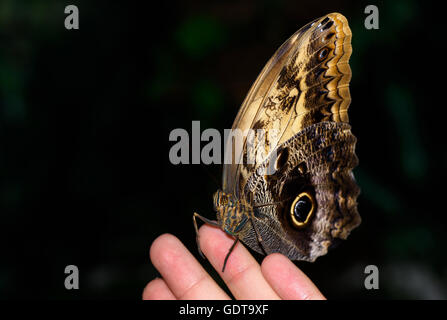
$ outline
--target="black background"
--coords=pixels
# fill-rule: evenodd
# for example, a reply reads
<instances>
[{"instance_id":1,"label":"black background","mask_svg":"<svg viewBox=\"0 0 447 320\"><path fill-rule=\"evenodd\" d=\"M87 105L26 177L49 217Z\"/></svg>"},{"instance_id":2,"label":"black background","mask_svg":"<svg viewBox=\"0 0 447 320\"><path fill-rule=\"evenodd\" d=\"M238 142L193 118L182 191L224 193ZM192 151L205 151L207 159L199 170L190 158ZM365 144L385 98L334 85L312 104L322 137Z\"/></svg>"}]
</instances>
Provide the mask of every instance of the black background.
<instances>
[{"instance_id":1,"label":"black background","mask_svg":"<svg viewBox=\"0 0 447 320\"><path fill-rule=\"evenodd\" d=\"M445 107L442 76L445 68L442 25L427 2L405 1L372 2L356 1L331 1L165 2L53 1L2 1L0 7L0 107L1 149L0 298L85 299L120 298L139 299L146 283L157 275L148 258L149 245L159 235L166 232L175 234L197 255L191 217L194 210L212 219L212 194L218 187L209 174L220 182L221 166L173 165L169 162L169 132L178 127L191 132L191 120L201 120L201 130L230 128L239 106L261 69L282 42L307 22L330 12L341 12L348 18L353 34L353 44L350 120L358 140L357 150L361 165L354 172L363 191L358 201L363 223L341 246L313 264L298 263L328 298L374 299L379 298L446 298L447 274L445 252L447 218L444 207L447 154L445 147ZM364 288L364 267L371 263L380 269L380 289L369 291ZM80 290L64 289L65 265L78 265L80 272ZM80 13L80 30L66 30L64 8L70 4L78 5ZM379 30L366 30L364 9L370 3L379 7Z\"/></svg>"}]
</instances>

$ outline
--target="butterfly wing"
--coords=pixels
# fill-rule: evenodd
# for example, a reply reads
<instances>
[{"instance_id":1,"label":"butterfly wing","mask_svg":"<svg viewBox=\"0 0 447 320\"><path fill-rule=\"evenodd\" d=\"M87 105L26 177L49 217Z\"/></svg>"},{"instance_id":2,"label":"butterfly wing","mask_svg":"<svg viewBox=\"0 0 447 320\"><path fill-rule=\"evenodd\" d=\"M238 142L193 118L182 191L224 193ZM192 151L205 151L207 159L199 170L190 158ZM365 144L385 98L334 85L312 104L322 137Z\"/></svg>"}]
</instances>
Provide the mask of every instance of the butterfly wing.
<instances>
[{"instance_id":1,"label":"butterfly wing","mask_svg":"<svg viewBox=\"0 0 447 320\"><path fill-rule=\"evenodd\" d=\"M257 207L253 224L247 224L238 236L246 245L259 252L280 252L292 259L312 261L324 254L337 238L345 239L351 230L360 223L356 202L359 191L352 174L352 168L356 166L358 161L354 151L356 139L350 131L347 112L351 100L349 90L351 72L348 62L351 52L351 32L345 17L337 13L331 13L304 26L283 44L266 65L250 90L233 124L233 130L263 129L266 135L254 139L254 147L248 150L249 139L243 138L243 148L238 149L231 146L234 141L227 140L226 151L235 156L231 164L224 164L223 181L223 191L233 194L244 202L253 197L252 205ZM318 206L313 220L305 229L297 229L292 226L287 216L290 211L292 199L305 188L310 188ZM274 175L264 175L270 162L275 162L278 170ZM256 153L256 163L246 163L248 153ZM265 152L257 153L261 146L265 148ZM258 237L258 233L263 240L262 249ZM264 146L260 141L268 141ZM305 173L301 166L305 164Z\"/></svg>"},{"instance_id":2,"label":"butterfly wing","mask_svg":"<svg viewBox=\"0 0 447 320\"><path fill-rule=\"evenodd\" d=\"M306 25L289 38L277 51L264 67L245 99L233 124L232 131L246 133L247 129L263 129L268 140L267 144L259 144L253 143L253 148L249 151L258 155L255 164L243 160L247 155L247 136L241 138L242 148L237 148L234 139L227 139L225 159L231 159L224 164L223 173L223 191L234 194L237 198L241 197L246 181L257 165L259 165L281 144L310 124L322 121L329 121L348 122L347 110L351 100L348 87L351 76L351 72L348 62L351 52L351 32L345 17L337 13L332 13ZM258 149L261 145L265 148L259 157Z\"/></svg>"}]
</instances>

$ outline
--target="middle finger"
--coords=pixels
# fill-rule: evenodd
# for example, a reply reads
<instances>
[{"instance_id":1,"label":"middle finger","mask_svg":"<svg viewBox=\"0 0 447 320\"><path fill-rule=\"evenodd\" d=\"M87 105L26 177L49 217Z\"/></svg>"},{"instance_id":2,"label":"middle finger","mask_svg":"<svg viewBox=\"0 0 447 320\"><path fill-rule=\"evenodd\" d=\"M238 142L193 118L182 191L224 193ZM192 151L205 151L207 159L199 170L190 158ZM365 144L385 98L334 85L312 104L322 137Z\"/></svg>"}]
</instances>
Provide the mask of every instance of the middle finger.
<instances>
[{"instance_id":1,"label":"middle finger","mask_svg":"<svg viewBox=\"0 0 447 320\"><path fill-rule=\"evenodd\" d=\"M224 260L234 240L225 234L224 232L217 228L205 225L200 228L200 246L212 265L219 273L236 299L253 299L266 300L281 299L266 281L257 262L244 246L240 242L236 245L227 262L225 272L221 273Z\"/></svg>"}]
</instances>

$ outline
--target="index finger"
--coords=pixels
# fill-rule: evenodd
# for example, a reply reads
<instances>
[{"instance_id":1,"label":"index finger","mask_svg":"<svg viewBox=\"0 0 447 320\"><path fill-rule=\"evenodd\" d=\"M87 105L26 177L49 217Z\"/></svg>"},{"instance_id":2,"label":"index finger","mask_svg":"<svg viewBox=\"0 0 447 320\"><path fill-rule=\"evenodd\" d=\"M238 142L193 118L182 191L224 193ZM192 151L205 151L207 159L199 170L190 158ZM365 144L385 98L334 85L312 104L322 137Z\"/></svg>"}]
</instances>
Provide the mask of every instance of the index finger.
<instances>
[{"instance_id":1,"label":"index finger","mask_svg":"<svg viewBox=\"0 0 447 320\"><path fill-rule=\"evenodd\" d=\"M181 242L175 236L168 234L164 234L157 238L153 243L150 250L150 255L152 263L161 274L168 287L177 299L192 300L190 299L199 300L203 299L206 300L210 299L214 300L229 299L228 295L222 290Z\"/></svg>"}]
</instances>

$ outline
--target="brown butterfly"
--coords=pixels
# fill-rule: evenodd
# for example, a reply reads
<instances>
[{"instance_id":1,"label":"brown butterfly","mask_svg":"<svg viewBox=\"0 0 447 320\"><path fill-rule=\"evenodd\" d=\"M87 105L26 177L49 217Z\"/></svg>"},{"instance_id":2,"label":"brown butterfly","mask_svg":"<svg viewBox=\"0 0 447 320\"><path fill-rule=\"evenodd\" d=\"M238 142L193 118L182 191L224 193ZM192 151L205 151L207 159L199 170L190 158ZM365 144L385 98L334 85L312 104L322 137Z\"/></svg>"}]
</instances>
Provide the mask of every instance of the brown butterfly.
<instances>
[{"instance_id":1,"label":"brown butterfly","mask_svg":"<svg viewBox=\"0 0 447 320\"><path fill-rule=\"evenodd\" d=\"M256 252L267 254L279 252L294 260L314 261L318 257L327 253L328 249L340 239L346 239L352 229L358 226L361 220L357 210L357 198L360 192L351 170L359 163L355 153L356 138L351 132L347 113L350 102L349 82L351 78L351 70L348 63L352 50L351 43L351 32L345 17L338 13L331 13L308 24L295 33L282 45L268 62L251 88L240 109L233 125L232 130L262 129L265 135L254 137L255 144L249 142L247 137L243 140L243 148L234 151L228 139L226 149L236 161L224 165L222 190L218 190L214 196L214 206L217 213L217 221L212 221L194 213L193 217L195 229L198 235L196 218L220 228L236 238L224 261L223 272L230 254L239 239ZM246 160L261 149L261 141L267 140L267 147L254 164Z\"/></svg>"}]
</instances>

